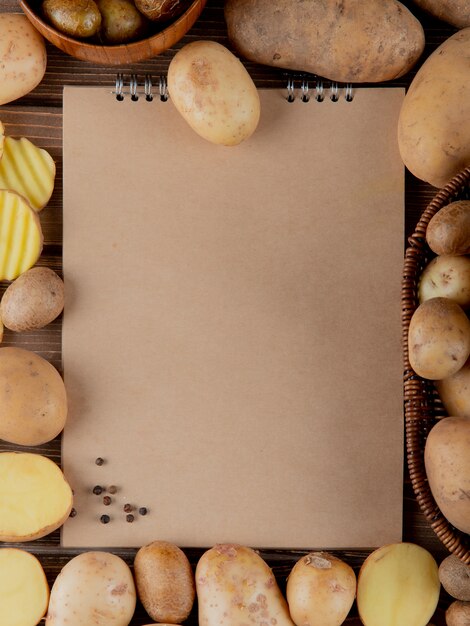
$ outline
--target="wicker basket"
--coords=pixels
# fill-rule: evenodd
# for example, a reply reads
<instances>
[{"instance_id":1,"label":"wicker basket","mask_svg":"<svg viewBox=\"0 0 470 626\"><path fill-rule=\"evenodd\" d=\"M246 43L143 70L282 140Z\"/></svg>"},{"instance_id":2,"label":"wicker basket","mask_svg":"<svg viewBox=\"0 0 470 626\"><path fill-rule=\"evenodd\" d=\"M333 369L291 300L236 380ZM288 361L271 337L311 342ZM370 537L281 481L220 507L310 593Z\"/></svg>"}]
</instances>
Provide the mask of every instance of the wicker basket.
<instances>
[{"instance_id":1,"label":"wicker basket","mask_svg":"<svg viewBox=\"0 0 470 626\"><path fill-rule=\"evenodd\" d=\"M408 240L409 246L406 251L402 284L402 322L404 357L404 396L407 456L410 479L419 505L434 531L447 549L466 563L470 563L470 536L452 527L443 515L436 504L430 490L426 476L424 462L424 448L427 435L439 417L445 416L446 412L439 399L433 383L416 375L410 365L408 355L408 331L410 320L417 306L417 287L421 272L434 255L426 243L425 236L428 223L438 210L455 200L469 197L470 185L470 166L456 176L447 186L440 190L422 214L414 232Z\"/></svg>"}]
</instances>

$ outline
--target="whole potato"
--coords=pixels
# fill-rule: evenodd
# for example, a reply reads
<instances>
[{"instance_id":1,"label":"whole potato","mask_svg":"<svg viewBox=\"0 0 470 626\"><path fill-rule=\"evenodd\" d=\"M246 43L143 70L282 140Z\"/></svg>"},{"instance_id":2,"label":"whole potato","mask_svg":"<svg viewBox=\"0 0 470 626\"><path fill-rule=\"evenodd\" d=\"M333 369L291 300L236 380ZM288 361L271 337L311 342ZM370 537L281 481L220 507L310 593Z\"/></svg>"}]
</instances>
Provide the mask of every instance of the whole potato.
<instances>
[{"instance_id":1,"label":"whole potato","mask_svg":"<svg viewBox=\"0 0 470 626\"><path fill-rule=\"evenodd\" d=\"M44 0L42 6L43 12L47 20L61 32L72 37L87 38L97 34L100 28L101 22L101 15L95 0Z\"/></svg>"},{"instance_id":2,"label":"whole potato","mask_svg":"<svg viewBox=\"0 0 470 626\"><path fill-rule=\"evenodd\" d=\"M466 0L414 0L415 4L416 4L434 16L458 28L470 27L470 3Z\"/></svg>"},{"instance_id":3,"label":"whole potato","mask_svg":"<svg viewBox=\"0 0 470 626\"><path fill-rule=\"evenodd\" d=\"M51 626L128 626L135 611L136 601L135 587L131 571L125 562L117 556L106 552L85 552L71 559L62 569L52 587L48 612L45 624Z\"/></svg>"},{"instance_id":4,"label":"whole potato","mask_svg":"<svg viewBox=\"0 0 470 626\"><path fill-rule=\"evenodd\" d=\"M470 602L454 601L448 608L445 614L445 617L447 626L470 626Z\"/></svg>"},{"instance_id":5,"label":"whole potato","mask_svg":"<svg viewBox=\"0 0 470 626\"><path fill-rule=\"evenodd\" d=\"M470 322L461 307L454 302L446 298L437 297L426 301L419 305L412 317L409 326L408 338L409 360L412 368L421 377L433 380L440 380L456 373L463 367L470 354Z\"/></svg>"},{"instance_id":6,"label":"whole potato","mask_svg":"<svg viewBox=\"0 0 470 626\"><path fill-rule=\"evenodd\" d=\"M67 398L64 383L58 371L47 361L33 352L16 347L1 347L0 352L0 437L6 441L20 445L34 446L51 441L63 430L67 415Z\"/></svg>"},{"instance_id":7,"label":"whole potato","mask_svg":"<svg viewBox=\"0 0 470 626\"><path fill-rule=\"evenodd\" d=\"M195 587L194 578L190 564L184 552L175 545L164 541L156 541L143 547L137 552L134 563L135 577L138 595L146 611L151 618L160 623L166 623L177 624L187 619L191 611L195 597Z\"/></svg>"},{"instance_id":8,"label":"whole potato","mask_svg":"<svg viewBox=\"0 0 470 626\"><path fill-rule=\"evenodd\" d=\"M447 417L439 421L431 430L426 439L424 459L427 477L432 494L442 513L450 523L463 532L470 534L470 420L458 417Z\"/></svg>"},{"instance_id":9,"label":"whole potato","mask_svg":"<svg viewBox=\"0 0 470 626\"><path fill-rule=\"evenodd\" d=\"M470 419L470 361L467 361L463 367L456 373L435 383L437 389L441 400L449 416L464 417Z\"/></svg>"},{"instance_id":10,"label":"whole potato","mask_svg":"<svg viewBox=\"0 0 470 626\"><path fill-rule=\"evenodd\" d=\"M9 286L5 292L0 303L0 316L5 326L11 330L19 332L42 328L57 318L64 308L64 284L60 277L51 269L44 267L34 267L24 273L13 282Z\"/></svg>"},{"instance_id":11,"label":"whole potato","mask_svg":"<svg viewBox=\"0 0 470 626\"><path fill-rule=\"evenodd\" d=\"M442 585L449 595L456 599L463 601L470 601L470 565L466 564L459 558L453 554L445 558L441 563L439 567L439 577Z\"/></svg>"},{"instance_id":12,"label":"whole potato","mask_svg":"<svg viewBox=\"0 0 470 626\"><path fill-rule=\"evenodd\" d=\"M122 44L137 39L146 33L147 23L143 15L139 12L134 4L131 0L97 0L98 7L102 16L102 23L100 33L103 42L109 44Z\"/></svg>"},{"instance_id":13,"label":"whole potato","mask_svg":"<svg viewBox=\"0 0 470 626\"><path fill-rule=\"evenodd\" d=\"M342 82L380 82L397 78L410 70L424 51L424 32L420 23L405 6L395 0L350 0L346 3L333 0L314 1L296 0L277 0L274 8L272 0L226 0L225 15L230 40L241 55L254 62L288 69L314 73L329 79Z\"/></svg>"},{"instance_id":14,"label":"whole potato","mask_svg":"<svg viewBox=\"0 0 470 626\"><path fill-rule=\"evenodd\" d=\"M228 146L236 145L251 136L257 127L260 115L260 104L258 92L250 76L240 61L226 48L217 42L209 41L198 41L185 45L173 58L168 69L168 90L174 105L193 130L205 139L211 142Z\"/></svg>"},{"instance_id":15,"label":"whole potato","mask_svg":"<svg viewBox=\"0 0 470 626\"><path fill-rule=\"evenodd\" d=\"M356 577L351 567L338 558L325 552L313 552L298 560L288 577L286 593L290 614L296 626L340 626L346 618L352 606L356 593Z\"/></svg>"},{"instance_id":16,"label":"whole potato","mask_svg":"<svg viewBox=\"0 0 470 626\"><path fill-rule=\"evenodd\" d=\"M162 22L174 19L180 15L189 7L191 0L135 0L135 4L138 10L148 18L155 22Z\"/></svg>"},{"instance_id":17,"label":"whole potato","mask_svg":"<svg viewBox=\"0 0 470 626\"><path fill-rule=\"evenodd\" d=\"M418 290L419 301L423 302L435 297L442 297L447 298L457 303L463 308L468 308L470 305L470 258L465 256L443 255L435 258L426 266L421 275Z\"/></svg>"},{"instance_id":18,"label":"whole potato","mask_svg":"<svg viewBox=\"0 0 470 626\"><path fill-rule=\"evenodd\" d=\"M45 73L47 60L45 43L43 38L24 15L15 13L0 13L0 105L6 104L23 96L30 92L41 82Z\"/></svg>"},{"instance_id":19,"label":"whole potato","mask_svg":"<svg viewBox=\"0 0 470 626\"><path fill-rule=\"evenodd\" d=\"M438 255L464 255L470 253L470 200L462 200L453 202L444 207L435 214L430 220L426 230L426 240L430 248Z\"/></svg>"},{"instance_id":20,"label":"whole potato","mask_svg":"<svg viewBox=\"0 0 470 626\"><path fill-rule=\"evenodd\" d=\"M197 564L196 573L196 580L199 614L199 626L263 626L267 625L278 626L294 626L289 614L288 607L271 570L264 560L251 548L233 544L219 544L204 553Z\"/></svg>"},{"instance_id":21,"label":"whole potato","mask_svg":"<svg viewBox=\"0 0 470 626\"><path fill-rule=\"evenodd\" d=\"M398 140L400 153L406 167L417 177L437 187L442 187L470 163L470 83L468 76L470 57L470 28L466 28L450 37L429 56L415 76L406 95L400 112L398 126Z\"/></svg>"}]
</instances>

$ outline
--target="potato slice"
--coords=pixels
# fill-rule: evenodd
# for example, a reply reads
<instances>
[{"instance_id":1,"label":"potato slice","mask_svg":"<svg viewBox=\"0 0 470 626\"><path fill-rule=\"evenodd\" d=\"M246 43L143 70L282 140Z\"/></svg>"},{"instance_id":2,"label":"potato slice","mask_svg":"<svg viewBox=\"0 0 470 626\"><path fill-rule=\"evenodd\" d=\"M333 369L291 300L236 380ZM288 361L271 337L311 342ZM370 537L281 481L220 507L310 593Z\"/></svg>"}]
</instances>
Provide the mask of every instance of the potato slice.
<instances>
[{"instance_id":1,"label":"potato slice","mask_svg":"<svg viewBox=\"0 0 470 626\"><path fill-rule=\"evenodd\" d=\"M53 193L56 169L55 162L47 151L38 147L26 138L15 139L11 137L5 137L3 148L3 156L0 162L0 188L16 191L27 199L35 211L40 211L48 202Z\"/></svg>"},{"instance_id":2,"label":"potato slice","mask_svg":"<svg viewBox=\"0 0 470 626\"><path fill-rule=\"evenodd\" d=\"M1 548L0 553L0 625L5 626L35 626L46 613L49 597L49 588L43 568L37 558L25 551L11 548Z\"/></svg>"},{"instance_id":3,"label":"potato slice","mask_svg":"<svg viewBox=\"0 0 470 626\"><path fill-rule=\"evenodd\" d=\"M1 347L0 352L0 438L11 443L33 446L51 441L63 430L67 415L67 398L64 383L58 371L47 361L33 352L15 347Z\"/></svg>"},{"instance_id":4,"label":"potato slice","mask_svg":"<svg viewBox=\"0 0 470 626\"><path fill-rule=\"evenodd\" d=\"M34 265L41 254L43 242L43 236L39 218L24 197L13 191L0 188L0 280L13 280Z\"/></svg>"},{"instance_id":5,"label":"potato slice","mask_svg":"<svg viewBox=\"0 0 470 626\"><path fill-rule=\"evenodd\" d=\"M440 586L437 563L428 551L417 545L410 543L398 543L384 546L373 552L364 562L359 573L357 595L357 603L359 614L364 626L426 626L435 611L439 598Z\"/></svg>"},{"instance_id":6,"label":"potato slice","mask_svg":"<svg viewBox=\"0 0 470 626\"><path fill-rule=\"evenodd\" d=\"M72 491L59 467L51 460L41 455L28 453L5 452L0 454L0 541L11 542L31 541L43 537L60 527L68 517L72 508Z\"/></svg>"},{"instance_id":7,"label":"potato slice","mask_svg":"<svg viewBox=\"0 0 470 626\"><path fill-rule=\"evenodd\" d=\"M4 149L5 133L4 127L1 121L0 124L0 160L2 157Z\"/></svg>"}]
</instances>

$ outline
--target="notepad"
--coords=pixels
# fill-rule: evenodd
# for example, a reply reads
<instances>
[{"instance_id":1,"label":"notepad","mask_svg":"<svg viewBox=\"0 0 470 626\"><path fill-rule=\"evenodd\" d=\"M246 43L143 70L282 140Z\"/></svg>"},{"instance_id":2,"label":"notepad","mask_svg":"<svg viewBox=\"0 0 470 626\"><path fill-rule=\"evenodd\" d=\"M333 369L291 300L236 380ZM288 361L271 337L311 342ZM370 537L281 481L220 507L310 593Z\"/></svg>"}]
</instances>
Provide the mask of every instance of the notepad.
<instances>
[{"instance_id":1,"label":"notepad","mask_svg":"<svg viewBox=\"0 0 470 626\"><path fill-rule=\"evenodd\" d=\"M222 541L272 548L369 548L402 539L403 434L400 291L404 238L404 169L397 150L396 127L404 90L395 88L356 89L353 101L288 102L282 90L260 90L262 120L252 137L236 147L215 146L195 135L170 102L118 100L105 88L65 87L64 96L64 270L66 301L63 329L63 364L70 412L63 438L63 469L74 490L76 515L64 524L61 541L65 547L134 547L160 538L184 547L206 547ZM100 496L93 493L95 485L107 489Z\"/></svg>"}]
</instances>

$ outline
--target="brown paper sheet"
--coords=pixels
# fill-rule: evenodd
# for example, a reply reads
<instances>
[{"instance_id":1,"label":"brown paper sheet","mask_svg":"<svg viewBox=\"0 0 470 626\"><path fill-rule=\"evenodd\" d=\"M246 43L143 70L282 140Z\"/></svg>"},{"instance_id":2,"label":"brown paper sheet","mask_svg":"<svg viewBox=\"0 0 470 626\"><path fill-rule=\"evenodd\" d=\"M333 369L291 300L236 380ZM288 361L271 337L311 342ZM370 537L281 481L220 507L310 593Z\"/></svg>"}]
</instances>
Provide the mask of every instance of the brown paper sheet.
<instances>
[{"instance_id":1,"label":"brown paper sheet","mask_svg":"<svg viewBox=\"0 0 470 626\"><path fill-rule=\"evenodd\" d=\"M260 547L322 548L375 546L401 538L403 445L400 328L400 285L403 249L404 174L396 146L397 117L404 93L402 89L357 89L353 102L287 103L281 91L261 91L262 117L255 135L237 148L215 146L198 137L176 112L171 102L118 102L106 88L64 88L64 266L66 301L63 334L64 371L71 409L63 440L63 467L75 491L76 516L65 523L62 535L63 546L95 547L139 546L156 539L170 540L181 546L206 546L228 541ZM118 487L109 507L91 492L94 485ZM126 523L123 504L148 507L148 514ZM105 513L112 519L106 526L98 520ZM100 468L94 463L97 456L106 460Z\"/></svg>"}]
</instances>

